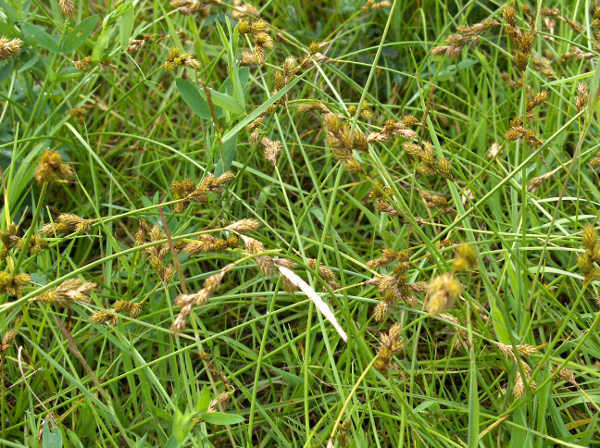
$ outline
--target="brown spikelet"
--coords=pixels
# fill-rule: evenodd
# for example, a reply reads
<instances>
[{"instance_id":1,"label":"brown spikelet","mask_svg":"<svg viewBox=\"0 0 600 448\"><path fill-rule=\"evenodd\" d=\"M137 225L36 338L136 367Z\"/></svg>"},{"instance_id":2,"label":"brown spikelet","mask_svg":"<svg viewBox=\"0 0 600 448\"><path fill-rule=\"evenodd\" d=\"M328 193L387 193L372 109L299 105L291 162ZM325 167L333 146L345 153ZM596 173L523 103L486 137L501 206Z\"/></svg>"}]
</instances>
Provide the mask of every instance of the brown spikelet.
<instances>
[{"instance_id":1,"label":"brown spikelet","mask_svg":"<svg viewBox=\"0 0 600 448\"><path fill-rule=\"evenodd\" d=\"M73 171L68 164L63 163L62 158L58 153L47 149L42 155L39 163L34 174L35 180L40 184L51 182L65 182L67 178L71 177L73 175Z\"/></svg>"},{"instance_id":2,"label":"brown spikelet","mask_svg":"<svg viewBox=\"0 0 600 448\"><path fill-rule=\"evenodd\" d=\"M9 39L3 36L0 39L0 60L5 60L9 59L20 52L23 41L17 38L9 40Z\"/></svg>"},{"instance_id":3,"label":"brown spikelet","mask_svg":"<svg viewBox=\"0 0 600 448\"><path fill-rule=\"evenodd\" d=\"M46 291L31 300L45 304L68 308L75 303L91 303L91 294L97 286L95 283L89 282L85 282L79 279L69 279L53 290Z\"/></svg>"},{"instance_id":4,"label":"brown spikelet","mask_svg":"<svg viewBox=\"0 0 600 448\"><path fill-rule=\"evenodd\" d=\"M73 17L74 15L74 5L73 0L59 0L59 4L61 9L63 13L66 17Z\"/></svg>"}]
</instances>

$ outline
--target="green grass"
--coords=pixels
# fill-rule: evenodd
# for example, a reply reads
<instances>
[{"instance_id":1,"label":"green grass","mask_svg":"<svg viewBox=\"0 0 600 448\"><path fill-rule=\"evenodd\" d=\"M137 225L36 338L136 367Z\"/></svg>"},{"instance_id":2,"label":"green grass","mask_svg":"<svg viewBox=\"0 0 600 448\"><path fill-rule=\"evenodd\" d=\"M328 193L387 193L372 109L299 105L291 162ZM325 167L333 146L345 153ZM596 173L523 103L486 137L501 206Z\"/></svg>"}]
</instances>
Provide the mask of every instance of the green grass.
<instances>
[{"instance_id":1,"label":"green grass","mask_svg":"<svg viewBox=\"0 0 600 448\"><path fill-rule=\"evenodd\" d=\"M0 2L0 36L23 39L21 52L0 64L0 167L2 171L1 232L14 222L25 240L64 212L95 221L87 233L45 236L50 248L34 255L14 247L0 264L0 271L30 275L32 280L19 294L0 293L0 338L13 329L17 337L4 348L0 374L0 445L58 447L306 447L343 446L343 432L353 447L599 447L600 324L597 281L585 282L576 260L584 251L581 232L586 224L597 226L600 207L597 170L589 164L600 148L597 120L600 45L587 2L545 1L582 26L581 34L557 17L553 31L543 24L546 17L532 4L532 23L539 28L531 52L549 58L557 79L546 77L530 63L524 73L511 62L517 46L510 41L502 3L482 1L393 1L390 7L362 12L363 0L255 2L276 43L263 65L241 68L240 59L255 43L250 35L238 35L232 2L211 8L209 16L184 15L164 2L77 2L74 19L65 19L58 1ZM468 242L477 252L477 266L453 276L463 285L462 298L442 315L428 315L426 294L416 294L418 306L396 303L382 323L373 319L373 310L383 297L368 281L394 268L371 270L366 264L387 249L409 253L408 282L427 282L452 271L456 247ZM454 179L422 175L397 136L354 155L365 173L352 173L334 156L321 115L296 109L317 100L365 135L380 130L386 120L412 115L425 126L413 126L420 142L432 142L436 159L450 160ZM219 238L233 235L220 229L246 217L258 220L262 227L249 235L262 243L268 256L295 261L295 270L327 303L349 338L346 344L305 293L288 293L280 277L265 277L257 267L257 256L243 247L191 255L172 249L207 233ZM171 183L189 178L197 185L209 174L219 175L229 168L237 175L224 191L177 213ZM72 278L97 283L91 303L62 308L32 300ZM200 292L206 279L235 262L205 306L194 306L182 333L176 337L170 328L182 308L174 303L180 294ZM455 59L431 54L449 35L489 17L501 21ZM550 96L523 124L544 139L539 147L504 139L513 119L524 115L528 96L544 90ZM33 177L44 150L56 150L75 172L69 179L41 186ZM313 41L326 43L320 51L333 60L306 64L276 94L272 89L286 57L303 62ZM403 349L394 355L387 375L376 369L380 341L395 323L400 323ZM283 144L275 167L251 141L247 126L267 110L259 133ZM92 313L110 310L119 299L141 304L141 313L134 318L121 313L117 326L90 323ZM164 263L178 271L166 287L150 264L146 248L165 247ZM162 69L173 46L199 60L201 68ZM134 243L141 218L167 232L137 248ZM422 191L444 196L452 210L424 206ZM369 192L386 187L382 197L400 216L380 212ZM522 343L538 348L533 354L504 356L498 343L513 351ZM575 104L579 82L587 83L589 100L579 113ZM339 285L330 285L317 273L317 265L333 269ZM139 52L126 53L125 46L148 33L151 37ZM591 54L584 59L559 60L574 47ZM523 32L532 28L529 18L517 7L517 24ZM90 55L96 62L82 73L72 64ZM212 399L229 390L231 401L216 405L206 414ZM512 393L520 376L530 376L525 385L522 398ZM512 89L500 77L523 78L525 87ZM535 190L527 188L531 180L557 170ZM76 106L86 109L83 125L68 113ZM204 98L203 83L212 90L213 111ZM487 157L493 142L502 146L496 157ZM193 86L185 101L180 93L182 85ZM79 24L83 36L69 33ZM359 113L367 105L372 117Z\"/></svg>"}]
</instances>

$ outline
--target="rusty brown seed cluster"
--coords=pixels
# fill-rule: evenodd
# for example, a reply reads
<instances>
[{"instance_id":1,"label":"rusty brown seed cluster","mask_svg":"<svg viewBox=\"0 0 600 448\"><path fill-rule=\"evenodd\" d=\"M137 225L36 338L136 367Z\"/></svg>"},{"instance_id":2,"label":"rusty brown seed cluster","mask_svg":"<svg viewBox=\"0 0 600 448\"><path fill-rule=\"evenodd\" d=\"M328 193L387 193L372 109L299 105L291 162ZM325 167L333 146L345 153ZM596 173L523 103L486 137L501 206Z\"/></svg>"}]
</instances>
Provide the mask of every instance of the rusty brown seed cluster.
<instances>
[{"instance_id":1,"label":"rusty brown seed cluster","mask_svg":"<svg viewBox=\"0 0 600 448\"><path fill-rule=\"evenodd\" d=\"M506 5L501 13L506 23L506 32L509 37L517 47L513 54L513 62L515 66L524 71L527 67L537 32L536 28L524 31L523 32L517 23L516 11L513 5Z\"/></svg>"},{"instance_id":2,"label":"rusty brown seed cluster","mask_svg":"<svg viewBox=\"0 0 600 448\"><path fill-rule=\"evenodd\" d=\"M134 319L140 315L142 304L140 303L135 303L125 300L119 300L107 311L97 311L90 316L89 321L94 324L106 324L112 327L116 326L119 322L119 318L118 314L126 314L128 317Z\"/></svg>"},{"instance_id":3,"label":"rusty brown seed cluster","mask_svg":"<svg viewBox=\"0 0 600 448\"><path fill-rule=\"evenodd\" d=\"M361 8L361 12L365 13L371 10L377 10L381 9L390 8L391 6L391 2L389 1L384 1L376 2L376 0L367 0L367 3Z\"/></svg>"},{"instance_id":4,"label":"rusty brown seed cluster","mask_svg":"<svg viewBox=\"0 0 600 448\"><path fill-rule=\"evenodd\" d=\"M83 59L77 61L73 61L73 63L78 70L82 72L84 72L90 69L94 63L92 56L88 56Z\"/></svg>"},{"instance_id":5,"label":"rusty brown seed cluster","mask_svg":"<svg viewBox=\"0 0 600 448\"><path fill-rule=\"evenodd\" d=\"M75 107L69 111L69 115L76 120L76 122L80 125L86 124L85 123L85 116L86 112L84 108L80 107Z\"/></svg>"},{"instance_id":6,"label":"rusty brown seed cluster","mask_svg":"<svg viewBox=\"0 0 600 448\"><path fill-rule=\"evenodd\" d=\"M415 297L415 293L421 293L426 291L426 283L422 282L409 283L407 274L410 266L408 253L404 251L399 252L389 249L384 249L381 257L371 260L367 263L367 267L373 270L383 268L395 263L390 275L380 275L370 280L365 284L369 285L376 286L382 297L373 311L373 317L375 321L380 322L385 320L393 306L400 301L413 308L418 306L418 302Z\"/></svg>"},{"instance_id":7,"label":"rusty brown seed cluster","mask_svg":"<svg viewBox=\"0 0 600 448\"><path fill-rule=\"evenodd\" d=\"M597 6L594 10L592 24L591 22L592 27L596 29L596 33L595 36L596 40L600 40L600 6Z\"/></svg>"},{"instance_id":8,"label":"rusty brown seed cluster","mask_svg":"<svg viewBox=\"0 0 600 448\"><path fill-rule=\"evenodd\" d=\"M544 141L537 133L530 129L526 129L523 125L523 121L522 118L516 118L510 121L510 127L505 134L505 139L508 141L514 141L521 140L525 142L530 146L537 147L543 145Z\"/></svg>"},{"instance_id":9,"label":"rusty brown seed cluster","mask_svg":"<svg viewBox=\"0 0 600 448\"><path fill-rule=\"evenodd\" d=\"M582 112L581 111L587 104L589 99L588 92L588 85L582 82L578 84L577 91L578 95L575 102L576 107L578 112Z\"/></svg>"},{"instance_id":10,"label":"rusty brown seed cluster","mask_svg":"<svg viewBox=\"0 0 600 448\"><path fill-rule=\"evenodd\" d=\"M31 300L50 305L56 306L62 308L69 308L75 303L91 303L91 294L97 286L95 283L89 282L85 282L79 279L70 279L65 281L59 286L52 290L46 291Z\"/></svg>"},{"instance_id":11,"label":"rusty brown seed cluster","mask_svg":"<svg viewBox=\"0 0 600 448\"><path fill-rule=\"evenodd\" d=\"M63 13L66 17L74 17L74 5L73 0L59 0L59 4L61 9Z\"/></svg>"},{"instance_id":12,"label":"rusty brown seed cluster","mask_svg":"<svg viewBox=\"0 0 600 448\"><path fill-rule=\"evenodd\" d=\"M390 329L387 334L381 334L380 343L374 366L378 370L384 375L387 376L392 363L393 357L398 353L403 350L404 346L402 339L401 341L402 328L400 324L396 322Z\"/></svg>"},{"instance_id":13,"label":"rusty brown seed cluster","mask_svg":"<svg viewBox=\"0 0 600 448\"><path fill-rule=\"evenodd\" d=\"M269 107L261 114L246 128L251 133L250 138L251 143L255 146L259 146L263 148L263 156L276 167L279 154L283 148L283 144L281 141L273 140L261 134L259 130L266 118L275 112L280 105L286 106L287 102L287 95L285 95ZM274 86L272 90L273 95L284 88L301 68L293 57L287 57L282 65L281 70L275 71L275 77Z\"/></svg>"},{"instance_id":14,"label":"rusty brown seed cluster","mask_svg":"<svg viewBox=\"0 0 600 448\"><path fill-rule=\"evenodd\" d=\"M318 272L319 277L324 280L329 287L333 290L339 289L341 286L337 281L337 276L333 270L327 267L321 262L318 267L319 267ZM308 267L314 270L317 268L317 259L309 258L308 257L307 262ZM285 277L282 278L285 279Z\"/></svg>"},{"instance_id":15,"label":"rusty brown seed cluster","mask_svg":"<svg viewBox=\"0 0 600 448\"><path fill-rule=\"evenodd\" d=\"M165 286L169 285L175 274L175 267L171 264L165 264L164 260L170 251L170 246L168 242L164 242L159 244L155 244L145 249L145 252L148 257L148 261L151 266ZM157 243L166 239L166 235L162 231L158 223L151 228L146 221L142 219L135 237L135 243L136 247L150 243ZM179 246L177 246L173 249L177 250Z\"/></svg>"},{"instance_id":16,"label":"rusty brown seed cluster","mask_svg":"<svg viewBox=\"0 0 600 448\"><path fill-rule=\"evenodd\" d=\"M131 40L129 45L125 48L128 53L134 53L142 49L146 44L153 36L150 34L145 34L142 39L135 39Z\"/></svg>"},{"instance_id":17,"label":"rusty brown seed cluster","mask_svg":"<svg viewBox=\"0 0 600 448\"><path fill-rule=\"evenodd\" d=\"M28 285L31 281L31 277L27 274L22 274L12 275L11 273L4 271L0 271L0 293L20 297L22 292L22 288Z\"/></svg>"},{"instance_id":18,"label":"rusty brown seed cluster","mask_svg":"<svg viewBox=\"0 0 600 448\"><path fill-rule=\"evenodd\" d=\"M270 34L269 24L265 21L259 18L259 11L252 4L244 4L239 10L235 10L232 15L234 19L239 20L238 25L238 30L241 35L248 34L252 36L254 46L251 52L243 52L242 55L241 65L246 66L251 66L264 65L266 58L266 50L272 50L274 47L274 42Z\"/></svg>"},{"instance_id":19,"label":"rusty brown seed cluster","mask_svg":"<svg viewBox=\"0 0 600 448\"><path fill-rule=\"evenodd\" d=\"M178 12L184 15L191 15L196 14L203 18L207 18L210 14L211 6L216 5L221 5L224 3L222 1L218 0L198 1L194 0L170 0L170 6L178 10Z\"/></svg>"},{"instance_id":20,"label":"rusty brown seed cluster","mask_svg":"<svg viewBox=\"0 0 600 448\"><path fill-rule=\"evenodd\" d=\"M232 263L223 268L221 271L208 277L205 281L202 289L196 293L190 294L182 294L178 296L174 304L181 307L180 312L173 322L171 329L174 335L179 335L185 330L187 318L191 313L194 306L202 306L208 303L208 301L213 292L219 287L224 276L236 264Z\"/></svg>"},{"instance_id":21,"label":"rusty brown seed cluster","mask_svg":"<svg viewBox=\"0 0 600 448\"><path fill-rule=\"evenodd\" d=\"M207 369L213 377L219 378L228 389L230 389L234 386L230 382L225 374L220 370L215 367L209 355L205 351L201 351L199 355L201 359L204 363Z\"/></svg>"},{"instance_id":22,"label":"rusty brown seed cluster","mask_svg":"<svg viewBox=\"0 0 600 448\"><path fill-rule=\"evenodd\" d=\"M2 248L0 251L0 261L4 261L7 257L9 253L13 248L22 249L24 245L25 241L23 238L17 236L18 229L14 222L7 226L6 232L0 231L0 240L2 243ZM32 255L36 255L49 248L48 242L42 237L38 235L32 235L29 244L29 251Z\"/></svg>"},{"instance_id":23,"label":"rusty brown seed cluster","mask_svg":"<svg viewBox=\"0 0 600 448\"><path fill-rule=\"evenodd\" d=\"M463 243L455 249L456 257L453 263L453 272L442 274L434 278L427 286L427 294L426 309L430 315L434 316L439 315L444 311L453 307L456 301L460 296L463 290L463 287L459 280L455 277L455 273L465 272L474 268L477 264L477 255L473 247L467 243Z\"/></svg>"},{"instance_id":24,"label":"rusty brown seed cluster","mask_svg":"<svg viewBox=\"0 0 600 448\"><path fill-rule=\"evenodd\" d=\"M17 38L13 39L9 39L3 36L0 39L0 60L5 60L9 59L19 53L22 47L23 41Z\"/></svg>"},{"instance_id":25,"label":"rusty brown seed cluster","mask_svg":"<svg viewBox=\"0 0 600 448\"><path fill-rule=\"evenodd\" d=\"M458 33L450 35L446 40L446 46L437 46L432 49L432 55L444 55L451 58L459 56L465 47L473 47L477 45L479 41L479 35L490 29L500 26L499 22L493 19L484 19L483 21L471 26L463 26L458 28Z\"/></svg>"},{"instance_id":26,"label":"rusty brown seed cluster","mask_svg":"<svg viewBox=\"0 0 600 448\"><path fill-rule=\"evenodd\" d=\"M2 366L5 362L6 357L6 353L10 348L17 334L15 330L7 330L2 339L2 343L0 345L0 366Z\"/></svg>"},{"instance_id":27,"label":"rusty brown seed cluster","mask_svg":"<svg viewBox=\"0 0 600 448\"><path fill-rule=\"evenodd\" d=\"M327 133L327 142L331 149L335 158L343 163L347 170L352 173L364 173L363 168L353 155L353 151L364 152L368 151L368 141L366 136L361 130L357 129L351 131L349 123L342 122L340 116L332 113L323 115L323 119Z\"/></svg>"},{"instance_id":28,"label":"rusty brown seed cluster","mask_svg":"<svg viewBox=\"0 0 600 448\"><path fill-rule=\"evenodd\" d=\"M47 149L42 155L34 174L35 180L40 184L52 182L66 182L67 179L73 175L73 171L71 167L62 161L62 158L59 153Z\"/></svg>"},{"instance_id":29,"label":"rusty brown seed cluster","mask_svg":"<svg viewBox=\"0 0 600 448\"><path fill-rule=\"evenodd\" d=\"M208 234L198 235L198 240L187 243L183 246L182 251L190 255L195 255L208 252L220 252L229 249L234 249L238 247L238 240L236 236L231 236L225 239L218 239Z\"/></svg>"},{"instance_id":30,"label":"rusty brown seed cluster","mask_svg":"<svg viewBox=\"0 0 600 448\"><path fill-rule=\"evenodd\" d=\"M198 186L189 178L182 181L174 181L171 185L171 189L176 199L182 201L175 205L175 211L180 213L186 210L191 203L207 204L209 199L209 194L212 193L219 195L225 192L225 186L232 182L235 178L235 174L228 171L217 177L210 174L206 175Z\"/></svg>"},{"instance_id":31,"label":"rusty brown seed cluster","mask_svg":"<svg viewBox=\"0 0 600 448\"><path fill-rule=\"evenodd\" d=\"M582 242L585 250L586 251L578 256L577 261L578 266L584 275L584 282L589 282L600 279L600 268L594 266L596 262L600 261L600 246L598 243L598 235L595 228L591 225L587 224L584 228L582 238Z\"/></svg>"},{"instance_id":32,"label":"rusty brown seed cluster","mask_svg":"<svg viewBox=\"0 0 600 448\"><path fill-rule=\"evenodd\" d=\"M174 71L178 67L182 66L197 70L201 67L200 62L196 59L190 56L186 53L181 54L178 47L173 47L169 52L167 60L163 65L163 68L167 71Z\"/></svg>"},{"instance_id":33,"label":"rusty brown seed cluster","mask_svg":"<svg viewBox=\"0 0 600 448\"><path fill-rule=\"evenodd\" d=\"M526 389L525 381L519 369L517 368L515 383L513 387L513 396L518 399L522 398L525 393L525 387ZM495 342L493 344L499 349L503 356L513 362L517 367L518 361L514 351L513 346ZM522 359L520 361L520 365L525 375L531 389L535 389L537 387L535 381L529 379L533 369ZM521 357L529 356L534 354L537 352L537 348L533 346L525 344L515 346Z\"/></svg>"},{"instance_id":34,"label":"rusty brown seed cluster","mask_svg":"<svg viewBox=\"0 0 600 448\"><path fill-rule=\"evenodd\" d=\"M410 142L404 142L402 145L403 150L409 155L414 158L420 160L421 163L417 165L417 171L423 175L438 175L448 180L453 180L452 169L450 162L446 159L442 157L436 157L433 145L426 141L423 146Z\"/></svg>"},{"instance_id":35,"label":"rusty brown seed cluster","mask_svg":"<svg viewBox=\"0 0 600 448\"><path fill-rule=\"evenodd\" d=\"M60 214L53 222L45 224L40 230L40 233L47 235L66 235L74 233L79 234L88 232L91 228L95 220L79 218L79 216L72 214Z\"/></svg>"},{"instance_id":36,"label":"rusty brown seed cluster","mask_svg":"<svg viewBox=\"0 0 600 448\"><path fill-rule=\"evenodd\" d=\"M440 214L445 214L450 213L455 211L448 203L447 198L439 194L426 191L420 191L420 196L423 201L424 205L428 208L437 208Z\"/></svg>"},{"instance_id":37,"label":"rusty brown seed cluster","mask_svg":"<svg viewBox=\"0 0 600 448\"><path fill-rule=\"evenodd\" d=\"M381 182L377 181L373 186L369 194L368 198L375 201L375 206L378 211L386 214L391 217L401 217L403 223L410 226L411 224L407 217L408 216L408 212L404 210L396 210L390 203L386 196L392 197L393 193L392 189L383 185ZM414 219L419 227L430 223L415 215Z\"/></svg>"},{"instance_id":38,"label":"rusty brown seed cluster","mask_svg":"<svg viewBox=\"0 0 600 448\"><path fill-rule=\"evenodd\" d=\"M0 231L0 240L2 243L2 248L0 252L0 261L4 261L8 255L10 250L19 245L22 240L20 237L16 236L18 229L14 222L7 226L7 230L4 232Z\"/></svg>"}]
</instances>

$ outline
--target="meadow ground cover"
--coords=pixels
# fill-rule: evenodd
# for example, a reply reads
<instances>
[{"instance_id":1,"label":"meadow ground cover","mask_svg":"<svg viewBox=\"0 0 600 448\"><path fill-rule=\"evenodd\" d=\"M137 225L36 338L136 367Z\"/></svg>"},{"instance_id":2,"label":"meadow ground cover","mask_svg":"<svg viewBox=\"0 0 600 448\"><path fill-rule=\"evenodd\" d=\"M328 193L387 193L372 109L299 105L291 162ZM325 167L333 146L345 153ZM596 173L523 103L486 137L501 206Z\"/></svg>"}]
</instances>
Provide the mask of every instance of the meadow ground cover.
<instances>
[{"instance_id":1,"label":"meadow ground cover","mask_svg":"<svg viewBox=\"0 0 600 448\"><path fill-rule=\"evenodd\" d=\"M600 245L598 236L600 137L597 120L600 80L600 7L585 1L516 2L420 0L269 1L245 3L235 0L110 1L2 0L0 4L0 177L0 444L11 447L599 447L600 375Z\"/></svg>"}]
</instances>

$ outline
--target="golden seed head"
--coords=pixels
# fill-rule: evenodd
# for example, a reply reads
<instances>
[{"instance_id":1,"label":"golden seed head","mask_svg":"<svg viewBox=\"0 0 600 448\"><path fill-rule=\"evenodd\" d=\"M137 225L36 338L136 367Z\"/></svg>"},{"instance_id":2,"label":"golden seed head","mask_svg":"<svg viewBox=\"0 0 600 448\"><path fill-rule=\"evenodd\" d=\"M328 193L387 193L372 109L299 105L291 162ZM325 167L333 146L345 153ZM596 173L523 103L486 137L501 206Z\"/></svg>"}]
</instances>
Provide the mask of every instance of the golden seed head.
<instances>
[{"instance_id":1,"label":"golden seed head","mask_svg":"<svg viewBox=\"0 0 600 448\"><path fill-rule=\"evenodd\" d=\"M129 309L128 316L129 317L133 319L137 318L140 315L142 307L142 303L134 303L136 304L132 304L131 308Z\"/></svg>"},{"instance_id":2,"label":"golden seed head","mask_svg":"<svg viewBox=\"0 0 600 448\"><path fill-rule=\"evenodd\" d=\"M592 252L598 245L598 236L596 231L594 227L590 224L586 224L583 231L583 240L582 238L583 245L587 251Z\"/></svg>"},{"instance_id":3,"label":"golden seed head","mask_svg":"<svg viewBox=\"0 0 600 448\"><path fill-rule=\"evenodd\" d=\"M128 311L132 308L133 304L133 303L130 302L125 300L118 300L113 306L114 311L120 313L122 313Z\"/></svg>"},{"instance_id":4,"label":"golden seed head","mask_svg":"<svg viewBox=\"0 0 600 448\"><path fill-rule=\"evenodd\" d=\"M443 290L431 295L428 299L426 308L428 313L434 316L440 314L444 310L448 308L448 296Z\"/></svg>"},{"instance_id":5,"label":"golden seed head","mask_svg":"<svg viewBox=\"0 0 600 448\"><path fill-rule=\"evenodd\" d=\"M272 277L276 275L276 270L274 262L272 257L266 256L261 256L256 258L256 262L259 269L266 277Z\"/></svg>"},{"instance_id":6,"label":"golden seed head","mask_svg":"<svg viewBox=\"0 0 600 448\"><path fill-rule=\"evenodd\" d=\"M47 291L32 299L32 300L51 305L55 305L59 307L69 307L74 303L91 303L91 294L97 286L95 283L85 282L79 279L69 279L64 282L54 290Z\"/></svg>"},{"instance_id":7,"label":"golden seed head","mask_svg":"<svg viewBox=\"0 0 600 448\"><path fill-rule=\"evenodd\" d=\"M516 12L513 6L511 5L506 5L503 10L502 13L503 18L506 20L511 27L516 27Z\"/></svg>"},{"instance_id":8,"label":"golden seed head","mask_svg":"<svg viewBox=\"0 0 600 448\"><path fill-rule=\"evenodd\" d=\"M0 274L0 293L9 294L7 295L21 297L22 288L28 285L31 281L31 277L27 274L19 274L14 276L7 272L3 271Z\"/></svg>"},{"instance_id":9,"label":"golden seed head","mask_svg":"<svg viewBox=\"0 0 600 448\"><path fill-rule=\"evenodd\" d=\"M368 151L368 141L366 135L361 131L357 129L352 134L352 143L353 149L357 150L358 151L364 151L364 152Z\"/></svg>"},{"instance_id":10,"label":"golden seed head","mask_svg":"<svg viewBox=\"0 0 600 448\"><path fill-rule=\"evenodd\" d=\"M51 182L65 182L67 178L73 175L73 171L69 165L62 162L62 159L59 153L47 149L42 155L34 175L36 181L41 184Z\"/></svg>"},{"instance_id":11,"label":"golden seed head","mask_svg":"<svg viewBox=\"0 0 600 448\"><path fill-rule=\"evenodd\" d=\"M353 158L349 159L343 160L344 165L346 169L349 173L364 174L364 171L361 164L360 164L356 159Z\"/></svg>"},{"instance_id":12,"label":"golden seed head","mask_svg":"<svg viewBox=\"0 0 600 448\"><path fill-rule=\"evenodd\" d=\"M256 7L251 4L247 3L245 3L241 8L242 12L246 15L249 16L258 17L259 15L259 11Z\"/></svg>"},{"instance_id":13,"label":"golden seed head","mask_svg":"<svg viewBox=\"0 0 600 448\"><path fill-rule=\"evenodd\" d=\"M428 289L429 296L427 304L427 311L432 315L438 315L440 312L453 306L455 299L462 293L462 285L456 280L452 274L442 274L430 282Z\"/></svg>"},{"instance_id":14,"label":"golden seed head","mask_svg":"<svg viewBox=\"0 0 600 448\"><path fill-rule=\"evenodd\" d=\"M0 60L6 60L17 54L20 50L23 43L23 41L17 38L10 40L5 37L0 37Z\"/></svg>"},{"instance_id":15,"label":"golden seed head","mask_svg":"<svg viewBox=\"0 0 600 448\"><path fill-rule=\"evenodd\" d=\"M222 271L220 272L212 275L206 279L203 285L204 289L205 289L210 293L211 293L219 287L223 278L225 274L226 273Z\"/></svg>"},{"instance_id":16,"label":"golden seed head","mask_svg":"<svg viewBox=\"0 0 600 448\"><path fill-rule=\"evenodd\" d=\"M530 53L535 41L535 37L537 33L537 29L534 29L524 32L521 36L519 43L519 50L526 54Z\"/></svg>"},{"instance_id":17,"label":"golden seed head","mask_svg":"<svg viewBox=\"0 0 600 448\"><path fill-rule=\"evenodd\" d=\"M471 245L467 243L462 243L457 249L457 257L455 261L454 270L458 272L462 272L473 267L477 264L477 257L476 253L474 249ZM457 262L459 262L461 269L457 269Z\"/></svg>"},{"instance_id":18,"label":"golden seed head","mask_svg":"<svg viewBox=\"0 0 600 448\"><path fill-rule=\"evenodd\" d=\"M247 219L243 219L235 222L224 228L228 230L244 234L256 231L260 227L260 223L257 219L248 218Z\"/></svg>"},{"instance_id":19,"label":"golden seed head","mask_svg":"<svg viewBox=\"0 0 600 448\"><path fill-rule=\"evenodd\" d=\"M239 246L239 242L237 237L233 236L231 236L227 238L227 247L231 249L234 249L238 247Z\"/></svg>"},{"instance_id":20,"label":"golden seed head","mask_svg":"<svg viewBox=\"0 0 600 448\"><path fill-rule=\"evenodd\" d=\"M592 271L593 267L593 263L591 257L587 254L583 253L585 254L580 254L577 259L577 263L579 268L585 276L586 275L588 274Z\"/></svg>"},{"instance_id":21,"label":"golden seed head","mask_svg":"<svg viewBox=\"0 0 600 448\"><path fill-rule=\"evenodd\" d=\"M238 33L242 35L247 33L250 32L250 24L249 20L245 19L243 20L241 20L238 24Z\"/></svg>"},{"instance_id":22,"label":"golden seed head","mask_svg":"<svg viewBox=\"0 0 600 448\"><path fill-rule=\"evenodd\" d=\"M310 54L313 55L320 52L321 48L321 45L315 41L313 41L309 46L309 48L308 49Z\"/></svg>"},{"instance_id":23,"label":"golden seed head","mask_svg":"<svg viewBox=\"0 0 600 448\"><path fill-rule=\"evenodd\" d=\"M242 235L242 238L244 242L246 248L249 252L253 254L257 254L265 252L265 248L263 244L257 240L253 238L252 238Z\"/></svg>"},{"instance_id":24,"label":"golden seed head","mask_svg":"<svg viewBox=\"0 0 600 448\"><path fill-rule=\"evenodd\" d=\"M16 336L16 331L11 329L6 332L3 338L2 343L2 351L6 351L6 350L14 340ZM7 348L5 350L4 346L5 347Z\"/></svg>"},{"instance_id":25,"label":"golden seed head","mask_svg":"<svg viewBox=\"0 0 600 448\"><path fill-rule=\"evenodd\" d=\"M265 60L265 50L263 46L259 45L255 45L255 46L252 52L252 55L254 62L255 65L260 65L264 64Z\"/></svg>"},{"instance_id":26,"label":"golden seed head","mask_svg":"<svg viewBox=\"0 0 600 448\"><path fill-rule=\"evenodd\" d=\"M538 349L534 346L525 344L520 344L522 345L517 345L517 349L520 355L523 356L529 356L536 353Z\"/></svg>"},{"instance_id":27,"label":"golden seed head","mask_svg":"<svg viewBox=\"0 0 600 448\"><path fill-rule=\"evenodd\" d=\"M524 71L525 71L529 62L529 53L526 53L519 51L515 53L514 58L514 64L520 69Z\"/></svg>"},{"instance_id":28,"label":"golden seed head","mask_svg":"<svg viewBox=\"0 0 600 448\"><path fill-rule=\"evenodd\" d=\"M82 72L84 72L88 70L93 64L93 60L91 56L88 56L83 59L78 61L73 61L73 63L78 70Z\"/></svg>"},{"instance_id":29,"label":"golden seed head","mask_svg":"<svg viewBox=\"0 0 600 448\"><path fill-rule=\"evenodd\" d=\"M96 325L108 323L113 320L115 316L107 312L103 311L98 311L94 313L88 318L91 323Z\"/></svg>"},{"instance_id":30,"label":"golden seed head","mask_svg":"<svg viewBox=\"0 0 600 448\"><path fill-rule=\"evenodd\" d=\"M330 113L328 113L323 116L323 118L327 131L332 133L336 133L340 130L341 122L339 118L336 114Z\"/></svg>"},{"instance_id":31,"label":"golden seed head","mask_svg":"<svg viewBox=\"0 0 600 448\"><path fill-rule=\"evenodd\" d=\"M252 23L251 27L250 25L250 30L253 34L264 33L269 31L269 26L267 22L263 20L259 20L257 21Z\"/></svg>"},{"instance_id":32,"label":"golden seed head","mask_svg":"<svg viewBox=\"0 0 600 448\"><path fill-rule=\"evenodd\" d=\"M384 300L384 301L379 302L378 304L373 311L373 317L376 322L381 322L384 320L387 315L389 311L390 305L389 301Z\"/></svg>"},{"instance_id":33,"label":"golden seed head","mask_svg":"<svg viewBox=\"0 0 600 448\"><path fill-rule=\"evenodd\" d=\"M74 5L73 0L59 0L59 4L61 9L63 13L66 17L73 17L74 15Z\"/></svg>"},{"instance_id":34,"label":"golden seed head","mask_svg":"<svg viewBox=\"0 0 600 448\"><path fill-rule=\"evenodd\" d=\"M283 258L277 258L279 259L274 259L274 263L278 266L281 266L286 268L292 270L296 269L297 266L296 263L289 259Z\"/></svg>"},{"instance_id":35,"label":"golden seed head","mask_svg":"<svg viewBox=\"0 0 600 448\"><path fill-rule=\"evenodd\" d=\"M273 49L274 45L274 42L272 38L269 34L262 32L264 33L258 33L254 36L255 38L256 45L260 46L267 49Z\"/></svg>"},{"instance_id":36,"label":"golden seed head","mask_svg":"<svg viewBox=\"0 0 600 448\"><path fill-rule=\"evenodd\" d=\"M438 161L437 166L437 170L440 175L446 179L451 180L453 179L452 171L450 162L447 159L443 158L439 158Z\"/></svg>"},{"instance_id":37,"label":"golden seed head","mask_svg":"<svg viewBox=\"0 0 600 448\"><path fill-rule=\"evenodd\" d=\"M284 75L287 78L291 78L300 68L298 64L297 63L295 58L290 56L286 58L282 66Z\"/></svg>"}]
</instances>

